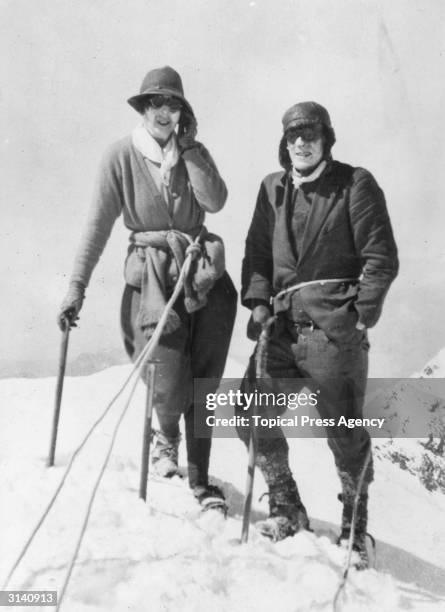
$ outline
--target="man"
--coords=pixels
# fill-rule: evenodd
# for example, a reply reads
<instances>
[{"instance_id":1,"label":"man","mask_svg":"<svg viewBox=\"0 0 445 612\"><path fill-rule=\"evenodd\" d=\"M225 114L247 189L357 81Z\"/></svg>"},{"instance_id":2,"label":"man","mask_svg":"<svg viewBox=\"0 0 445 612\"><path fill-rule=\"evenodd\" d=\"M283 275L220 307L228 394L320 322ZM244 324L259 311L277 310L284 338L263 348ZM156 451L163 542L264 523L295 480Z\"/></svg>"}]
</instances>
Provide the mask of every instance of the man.
<instances>
[{"instance_id":1,"label":"man","mask_svg":"<svg viewBox=\"0 0 445 612\"><path fill-rule=\"evenodd\" d=\"M258 331L272 313L277 317L269 343L265 375L272 380L277 392L290 380L311 379L314 389L322 389L318 409L322 417L361 417L366 383L369 345L366 330L377 323L387 291L398 270L397 252L383 194L370 172L332 160L331 153L335 135L327 109L314 102L302 102L290 107L283 116L283 135L279 148L279 160L285 171L269 174L261 184L253 219L248 233L242 272L242 303L253 311L249 329ZM269 433L259 431L257 460L269 489L270 517L258 525L264 535L278 540L309 528L309 520L288 464L288 446L280 427ZM342 487L343 514L339 544L348 539L351 528L352 509L360 474L370 451L370 439L366 429L346 429L341 431L327 431L329 446L333 452ZM359 500L354 546L360 557L358 566L367 567L366 543L368 487L373 477L372 462L369 462ZM240 429L239 436L246 441L246 433ZM250 385L247 375L243 385Z\"/></svg>"}]
</instances>

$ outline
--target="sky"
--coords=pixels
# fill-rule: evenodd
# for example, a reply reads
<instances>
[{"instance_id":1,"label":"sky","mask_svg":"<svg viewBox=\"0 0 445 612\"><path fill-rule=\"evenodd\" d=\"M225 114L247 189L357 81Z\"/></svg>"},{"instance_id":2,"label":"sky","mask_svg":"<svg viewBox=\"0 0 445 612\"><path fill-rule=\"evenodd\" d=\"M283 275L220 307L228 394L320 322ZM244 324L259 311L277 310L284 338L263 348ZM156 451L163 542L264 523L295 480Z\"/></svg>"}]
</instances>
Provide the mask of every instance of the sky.
<instances>
[{"instance_id":1,"label":"sky","mask_svg":"<svg viewBox=\"0 0 445 612\"><path fill-rule=\"evenodd\" d=\"M400 251L401 272L388 296L381 321L371 335L371 374L378 376L407 376L445 345L442 272L445 262L442 236L445 218L441 176L444 154L445 5L439 0L380 1L236 0L125 0L0 0L0 43L1 201L3 220L0 226L0 276L2 283L0 310L1 358L46 360L57 357L59 333L54 320L66 289L77 245L86 218L98 164L106 146L130 132L139 120L125 100L137 92L147 70L169 64L181 73L186 95L198 118L198 137L212 153L230 192L224 211L207 218L207 226L224 237L229 271L239 289L243 246L261 179L278 168L277 153L283 112L296 101L315 100L328 107L337 136L334 158L371 170L384 190ZM90 284L79 327L71 342L71 356L120 346L119 311L127 233L119 220ZM247 314L240 306L233 351L243 361L253 346L243 337Z\"/></svg>"}]
</instances>

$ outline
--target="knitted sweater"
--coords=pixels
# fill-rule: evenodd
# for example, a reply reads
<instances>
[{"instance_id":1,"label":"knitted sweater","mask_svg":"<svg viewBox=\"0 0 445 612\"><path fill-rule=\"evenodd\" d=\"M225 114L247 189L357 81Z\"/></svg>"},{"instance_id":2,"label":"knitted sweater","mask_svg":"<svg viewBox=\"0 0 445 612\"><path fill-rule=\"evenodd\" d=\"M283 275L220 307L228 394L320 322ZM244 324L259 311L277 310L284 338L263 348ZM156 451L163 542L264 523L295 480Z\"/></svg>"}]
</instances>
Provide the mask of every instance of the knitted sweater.
<instances>
[{"instance_id":1,"label":"knitted sweater","mask_svg":"<svg viewBox=\"0 0 445 612\"><path fill-rule=\"evenodd\" d=\"M165 202L148 168L142 155L133 145L130 135L114 144L107 150L101 164L94 195L86 227L75 260L70 282L79 283L86 287L89 282L92 272L102 253L116 220L122 212L125 226L133 232L156 230L176 229L186 233L191 232L204 223L205 212L218 212L223 206L227 197L227 189L209 153L201 143L194 147L183 152L177 164L172 170L169 188L170 202Z\"/></svg>"}]
</instances>

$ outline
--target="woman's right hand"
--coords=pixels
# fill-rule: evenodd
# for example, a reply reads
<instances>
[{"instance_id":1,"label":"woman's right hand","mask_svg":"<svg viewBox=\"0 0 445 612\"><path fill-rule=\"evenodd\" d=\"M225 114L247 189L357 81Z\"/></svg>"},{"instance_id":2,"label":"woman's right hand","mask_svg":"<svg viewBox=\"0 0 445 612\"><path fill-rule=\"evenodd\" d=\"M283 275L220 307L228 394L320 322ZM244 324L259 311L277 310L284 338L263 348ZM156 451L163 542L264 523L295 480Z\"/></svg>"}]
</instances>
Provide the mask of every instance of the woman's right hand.
<instances>
[{"instance_id":1,"label":"woman's right hand","mask_svg":"<svg viewBox=\"0 0 445 612\"><path fill-rule=\"evenodd\" d=\"M178 141L179 147L182 152L194 147L197 145L196 139L197 133L197 122L194 116L189 115L187 119L187 125L183 133L179 136Z\"/></svg>"},{"instance_id":2,"label":"woman's right hand","mask_svg":"<svg viewBox=\"0 0 445 612\"><path fill-rule=\"evenodd\" d=\"M76 322L79 318L79 313L82 307L85 295L85 288L81 283L73 282L70 285L68 292L61 305L57 320L58 325L62 331L65 331L67 326L74 327L76 326Z\"/></svg>"}]
</instances>

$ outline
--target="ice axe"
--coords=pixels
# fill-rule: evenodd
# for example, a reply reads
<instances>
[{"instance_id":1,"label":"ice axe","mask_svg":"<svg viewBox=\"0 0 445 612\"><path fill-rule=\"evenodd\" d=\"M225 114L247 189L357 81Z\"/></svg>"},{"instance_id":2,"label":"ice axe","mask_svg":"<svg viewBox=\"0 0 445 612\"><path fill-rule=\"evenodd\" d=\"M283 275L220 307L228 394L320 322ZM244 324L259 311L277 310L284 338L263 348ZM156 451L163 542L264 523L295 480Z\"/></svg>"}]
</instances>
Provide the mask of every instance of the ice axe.
<instances>
[{"instance_id":1,"label":"ice axe","mask_svg":"<svg viewBox=\"0 0 445 612\"><path fill-rule=\"evenodd\" d=\"M252 501L255 470L255 464L257 445L257 440L256 427L252 422L252 418L257 412L255 403L254 402L251 418L249 445L248 454L248 464L246 486L241 539L241 543L246 543L248 538ZM272 316L263 324L257 345L255 356L255 377L256 381L261 380L264 376L266 370L267 348L271 327L276 318Z\"/></svg>"},{"instance_id":2,"label":"ice axe","mask_svg":"<svg viewBox=\"0 0 445 612\"><path fill-rule=\"evenodd\" d=\"M69 336L71 326L69 320L64 316L64 327L62 331L62 339L61 339L56 390L54 407L52 431L51 435L49 455L48 458L47 466L50 467L54 466L55 453L61 404L62 394L66 364Z\"/></svg>"},{"instance_id":3,"label":"ice axe","mask_svg":"<svg viewBox=\"0 0 445 612\"><path fill-rule=\"evenodd\" d=\"M160 363L160 360L152 359L147 362L148 368L148 374L145 413L142 450L141 473L140 480L139 497L145 501L147 496L147 484L149 469L150 446L152 437L152 425L153 405L154 389L156 369L156 365Z\"/></svg>"}]
</instances>

